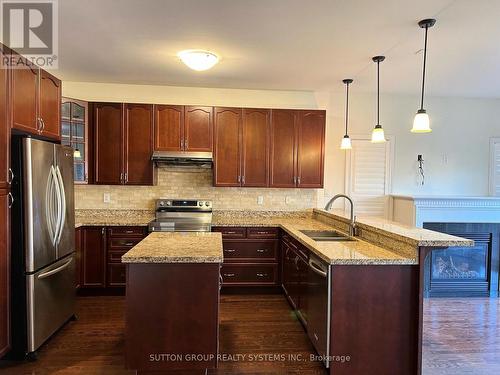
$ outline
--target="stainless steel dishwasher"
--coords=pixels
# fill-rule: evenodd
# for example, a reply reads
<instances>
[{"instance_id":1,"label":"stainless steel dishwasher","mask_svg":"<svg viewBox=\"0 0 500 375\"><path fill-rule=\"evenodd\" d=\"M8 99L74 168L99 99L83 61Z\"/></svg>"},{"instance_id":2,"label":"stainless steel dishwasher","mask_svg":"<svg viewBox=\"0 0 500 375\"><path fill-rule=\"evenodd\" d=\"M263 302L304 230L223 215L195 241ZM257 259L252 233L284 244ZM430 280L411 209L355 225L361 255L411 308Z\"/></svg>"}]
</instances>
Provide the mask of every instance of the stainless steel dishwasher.
<instances>
[{"instance_id":1,"label":"stainless steel dishwasher","mask_svg":"<svg viewBox=\"0 0 500 375\"><path fill-rule=\"evenodd\" d=\"M307 309L308 323L307 327L308 335L318 354L322 357L325 367L329 367L328 355L329 357L330 336L331 296L331 266L315 255L311 254L309 260L307 291L308 299Z\"/></svg>"}]
</instances>

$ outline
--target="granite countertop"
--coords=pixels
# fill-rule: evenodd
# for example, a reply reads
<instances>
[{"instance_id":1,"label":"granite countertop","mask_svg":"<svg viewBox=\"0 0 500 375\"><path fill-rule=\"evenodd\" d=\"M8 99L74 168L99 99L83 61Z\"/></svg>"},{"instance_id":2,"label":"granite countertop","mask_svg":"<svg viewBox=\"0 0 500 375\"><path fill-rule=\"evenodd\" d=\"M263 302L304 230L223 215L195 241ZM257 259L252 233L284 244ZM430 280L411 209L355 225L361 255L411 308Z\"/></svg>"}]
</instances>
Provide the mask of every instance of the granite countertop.
<instances>
[{"instance_id":1,"label":"granite countertop","mask_svg":"<svg viewBox=\"0 0 500 375\"><path fill-rule=\"evenodd\" d=\"M463 246L469 247L474 245L474 241L467 239L443 233L415 227L381 218L373 217L356 217L356 223L359 228L377 232L408 243L414 246L423 247L440 247ZM347 223L350 221L343 211L328 212L322 209L314 209L313 214L321 215Z\"/></svg>"},{"instance_id":2,"label":"granite countertop","mask_svg":"<svg viewBox=\"0 0 500 375\"><path fill-rule=\"evenodd\" d=\"M473 246L473 241L432 231L407 226L386 220L374 218L361 218L357 220L360 236L354 241L344 241L328 242L314 241L299 230L335 230L346 233L349 220L343 213L315 209L310 211L288 212L265 211L257 212L235 211L214 211L212 226L248 226L279 227L322 259L330 264L418 264L419 247ZM156 232L149 235L122 258L124 263L137 262L222 262L222 241L219 233L174 233ZM147 225L153 218L153 212L146 210L79 210L76 221L82 225Z\"/></svg>"},{"instance_id":3,"label":"granite countertop","mask_svg":"<svg viewBox=\"0 0 500 375\"><path fill-rule=\"evenodd\" d=\"M153 210L117 210L95 209L77 209L75 212L75 228L83 226L147 226L155 217Z\"/></svg>"},{"instance_id":4,"label":"granite countertop","mask_svg":"<svg viewBox=\"0 0 500 375\"><path fill-rule=\"evenodd\" d=\"M350 264L354 265L369 264L418 264L418 259L416 253L411 256L384 249L380 247L369 243L360 239L353 241L343 241L327 242L315 241L299 231L304 230L340 230L315 219L310 215L293 215L273 216L267 217L256 215L247 215L234 212L226 215L214 218L213 226L250 226L279 227L286 231L289 235L305 246L316 255L328 263L333 265Z\"/></svg>"},{"instance_id":5,"label":"granite countertop","mask_svg":"<svg viewBox=\"0 0 500 375\"><path fill-rule=\"evenodd\" d=\"M222 263L223 259L223 255L222 238L221 233L211 232L153 232L122 256L122 263Z\"/></svg>"}]
</instances>

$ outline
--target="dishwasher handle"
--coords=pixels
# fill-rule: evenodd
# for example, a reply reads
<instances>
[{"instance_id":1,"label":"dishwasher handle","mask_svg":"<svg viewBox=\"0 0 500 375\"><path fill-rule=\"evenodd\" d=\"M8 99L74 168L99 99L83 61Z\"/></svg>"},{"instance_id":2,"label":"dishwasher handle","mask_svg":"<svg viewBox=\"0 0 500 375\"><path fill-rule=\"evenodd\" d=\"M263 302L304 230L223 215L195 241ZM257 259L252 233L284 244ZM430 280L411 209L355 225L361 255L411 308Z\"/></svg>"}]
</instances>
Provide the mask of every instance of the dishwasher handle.
<instances>
[{"instance_id":1,"label":"dishwasher handle","mask_svg":"<svg viewBox=\"0 0 500 375\"><path fill-rule=\"evenodd\" d=\"M311 270L312 270L319 275L326 278L328 275L328 269L324 270L320 263L315 262L313 259L310 259L309 262L309 266Z\"/></svg>"}]
</instances>

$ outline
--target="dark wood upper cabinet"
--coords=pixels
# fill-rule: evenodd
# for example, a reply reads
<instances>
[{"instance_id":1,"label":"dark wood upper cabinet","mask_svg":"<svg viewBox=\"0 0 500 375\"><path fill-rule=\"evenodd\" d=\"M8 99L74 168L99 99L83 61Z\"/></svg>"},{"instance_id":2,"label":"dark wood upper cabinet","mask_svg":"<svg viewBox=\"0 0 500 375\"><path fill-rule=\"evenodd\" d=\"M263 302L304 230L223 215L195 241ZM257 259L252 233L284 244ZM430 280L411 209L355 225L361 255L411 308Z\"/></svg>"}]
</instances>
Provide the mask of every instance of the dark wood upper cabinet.
<instances>
[{"instance_id":1,"label":"dark wood upper cabinet","mask_svg":"<svg viewBox=\"0 0 500 375\"><path fill-rule=\"evenodd\" d=\"M179 151L202 152L211 152L213 139L213 107L186 106L155 105L155 134L154 151Z\"/></svg>"},{"instance_id":2,"label":"dark wood upper cabinet","mask_svg":"<svg viewBox=\"0 0 500 375\"><path fill-rule=\"evenodd\" d=\"M213 127L213 123L212 119L213 115L213 107L202 107L186 106L185 109L184 144L184 150L194 152L212 152Z\"/></svg>"},{"instance_id":3,"label":"dark wood upper cabinet","mask_svg":"<svg viewBox=\"0 0 500 375\"><path fill-rule=\"evenodd\" d=\"M122 117L122 104L116 103L95 103L93 107L94 147L94 178L96 184L121 184L123 181L123 165L122 140L123 136Z\"/></svg>"},{"instance_id":4,"label":"dark wood upper cabinet","mask_svg":"<svg viewBox=\"0 0 500 375\"><path fill-rule=\"evenodd\" d=\"M154 151L182 151L184 132L184 106L156 105L154 110L155 116L154 120L155 126L155 134Z\"/></svg>"},{"instance_id":5,"label":"dark wood upper cabinet","mask_svg":"<svg viewBox=\"0 0 500 375\"><path fill-rule=\"evenodd\" d=\"M145 104L126 104L125 107L124 137L125 155L124 161L125 165L124 171L124 183L134 185L148 185L153 184L154 166L150 159L153 151L153 136L154 132L153 115L153 105Z\"/></svg>"},{"instance_id":6,"label":"dark wood upper cabinet","mask_svg":"<svg viewBox=\"0 0 500 375\"><path fill-rule=\"evenodd\" d=\"M270 187L295 187L297 178L296 162L297 156L296 150L297 116L297 111L293 110L271 110L271 117L270 146Z\"/></svg>"},{"instance_id":7,"label":"dark wood upper cabinet","mask_svg":"<svg viewBox=\"0 0 500 375\"><path fill-rule=\"evenodd\" d=\"M11 70L12 78L12 127L18 130L34 134L38 134L40 128L40 124L37 115L38 68L30 63L22 57L17 57L24 62L25 67L16 66Z\"/></svg>"},{"instance_id":8,"label":"dark wood upper cabinet","mask_svg":"<svg viewBox=\"0 0 500 375\"><path fill-rule=\"evenodd\" d=\"M241 109L231 108L221 108L219 107L214 109L214 178L214 186L240 186L241 182L240 157L240 149L241 137L240 133L241 115Z\"/></svg>"},{"instance_id":9,"label":"dark wood upper cabinet","mask_svg":"<svg viewBox=\"0 0 500 375\"><path fill-rule=\"evenodd\" d=\"M270 122L270 110L264 109L243 109L242 114L242 178L241 185L248 187L265 187L269 185L269 144Z\"/></svg>"},{"instance_id":10,"label":"dark wood upper cabinet","mask_svg":"<svg viewBox=\"0 0 500 375\"><path fill-rule=\"evenodd\" d=\"M27 133L41 136L57 140L60 140L61 134L60 115L61 95L61 81L49 73L30 63L28 60L14 52L11 53L13 57L10 61L15 65L10 69L11 73L12 107L12 128Z\"/></svg>"},{"instance_id":11,"label":"dark wood upper cabinet","mask_svg":"<svg viewBox=\"0 0 500 375\"><path fill-rule=\"evenodd\" d=\"M93 113L92 132L94 136L93 152L94 166L93 176L95 184L118 185L128 184L133 185L154 185L154 166L151 160L151 155L153 151L154 135L154 116L153 105L147 104L94 103L91 106Z\"/></svg>"},{"instance_id":12,"label":"dark wood upper cabinet","mask_svg":"<svg viewBox=\"0 0 500 375\"><path fill-rule=\"evenodd\" d=\"M81 287L90 288L88 287L101 288L106 287L106 232L105 227L85 227L81 229L81 274L80 283Z\"/></svg>"},{"instance_id":13,"label":"dark wood upper cabinet","mask_svg":"<svg viewBox=\"0 0 500 375\"><path fill-rule=\"evenodd\" d=\"M40 69L39 94L39 116L42 122L43 131L42 131L43 135L54 138L60 139L61 133L61 127L60 123L61 119L61 81L52 75Z\"/></svg>"},{"instance_id":14,"label":"dark wood upper cabinet","mask_svg":"<svg viewBox=\"0 0 500 375\"><path fill-rule=\"evenodd\" d=\"M325 130L325 111L299 111L297 151L297 187L302 188L322 188L324 175L324 152Z\"/></svg>"},{"instance_id":15,"label":"dark wood upper cabinet","mask_svg":"<svg viewBox=\"0 0 500 375\"><path fill-rule=\"evenodd\" d=\"M9 105L8 101L9 95L9 70L1 66L0 67L0 189L4 189L9 187L11 180L11 176L9 175L10 159L10 134L9 111ZM2 47L0 44L0 59L4 59L5 55Z\"/></svg>"},{"instance_id":16,"label":"dark wood upper cabinet","mask_svg":"<svg viewBox=\"0 0 500 375\"><path fill-rule=\"evenodd\" d=\"M10 271L10 224L9 196L7 190L0 190L0 358L7 353L10 347Z\"/></svg>"}]
</instances>

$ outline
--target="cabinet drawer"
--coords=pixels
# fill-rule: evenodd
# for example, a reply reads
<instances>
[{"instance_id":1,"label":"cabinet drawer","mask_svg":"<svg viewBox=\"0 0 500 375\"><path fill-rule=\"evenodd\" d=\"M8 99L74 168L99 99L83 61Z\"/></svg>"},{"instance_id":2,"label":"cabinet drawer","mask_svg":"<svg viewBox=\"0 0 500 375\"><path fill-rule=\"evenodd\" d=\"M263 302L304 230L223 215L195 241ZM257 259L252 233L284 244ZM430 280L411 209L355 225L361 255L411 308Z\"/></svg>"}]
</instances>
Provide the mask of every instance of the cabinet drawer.
<instances>
[{"instance_id":1,"label":"cabinet drawer","mask_svg":"<svg viewBox=\"0 0 500 375\"><path fill-rule=\"evenodd\" d=\"M256 240L234 241L229 240L227 241L223 241L224 257L224 262L229 261L237 261L241 262L242 260L263 261L268 261L277 262L278 259L277 254L277 240Z\"/></svg>"},{"instance_id":2,"label":"cabinet drawer","mask_svg":"<svg viewBox=\"0 0 500 375\"><path fill-rule=\"evenodd\" d=\"M125 286L126 282L126 265L124 264L108 264L107 268L108 272L107 285L110 287L118 287Z\"/></svg>"},{"instance_id":3,"label":"cabinet drawer","mask_svg":"<svg viewBox=\"0 0 500 375\"><path fill-rule=\"evenodd\" d=\"M278 232L279 234L278 228L266 227L256 227L252 228L247 228L247 238L272 239L277 239L278 237Z\"/></svg>"},{"instance_id":4,"label":"cabinet drawer","mask_svg":"<svg viewBox=\"0 0 500 375\"><path fill-rule=\"evenodd\" d=\"M117 237L115 236L122 237L138 237L136 236L142 237L146 236L147 232L147 227L135 226L115 226L113 227L109 227L108 230L108 235L111 237Z\"/></svg>"},{"instance_id":5,"label":"cabinet drawer","mask_svg":"<svg viewBox=\"0 0 500 375\"><path fill-rule=\"evenodd\" d=\"M121 257L128 251L126 250L115 250L113 251L108 251L107 254L107 262L110 263L121 263Z\"/></svg>"},{"instance_id":6,"label":"cabinet drawer","mask_svg":"<svg viewBox=\"0 0 500 375\"><path fill-rule=\"evenodd\" d=\"M278 271L277 264L223 264L221 270L221 274L224 285L276 285L278 278Z\"/></svg>"},{"instance_id":7,"label":"cabinet drawer","mask_svg":"<svg viewBox=\"0 0 500 375\"><path fill-rule=\"evenodd\" d=\"M111 250L116 249L120 249L125 250L130 249L140 242L144 238L110 238L108 242L108 249Z\"/></svg>"},{"instance_id":8,"label":"cabinet drawer","mask_svg":"<svg viewBox=\"0 0 500 375\"><path fill-rule=\"evenodd\" d=\"M219 232L222 234L222 238L225 239L239 239L246 238L246 228L242 227L215 227L211 230L214 232Z\"/></svg>"}]
</instances>

